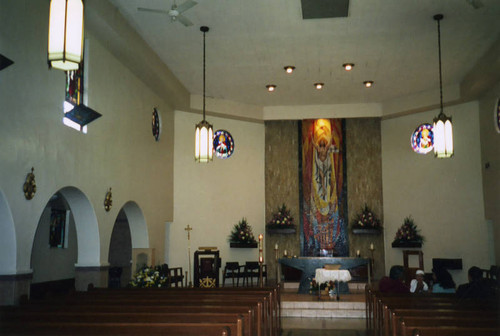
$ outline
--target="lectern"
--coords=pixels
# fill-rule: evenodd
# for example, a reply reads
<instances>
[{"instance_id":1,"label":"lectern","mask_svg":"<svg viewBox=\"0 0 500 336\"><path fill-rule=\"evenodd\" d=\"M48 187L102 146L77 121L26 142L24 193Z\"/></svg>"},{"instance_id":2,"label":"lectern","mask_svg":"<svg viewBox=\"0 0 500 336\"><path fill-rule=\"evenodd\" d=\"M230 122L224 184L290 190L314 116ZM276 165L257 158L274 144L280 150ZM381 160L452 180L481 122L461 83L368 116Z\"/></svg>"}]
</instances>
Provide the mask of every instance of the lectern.
<instances>
[{"instance_id":1,"label":"lectern","mask_svg":"<svg viewBox=\"0 0 500 336\"><path fill-rule=\"evenodd\" d=\"M206 248L200 247L194 254L194 268L193 272L194 276L194 286L197 287L211 288L212 287L219 287L219 272L221 261L219 257L219 251L215 248Z\"/></svg>"}]
</instances>

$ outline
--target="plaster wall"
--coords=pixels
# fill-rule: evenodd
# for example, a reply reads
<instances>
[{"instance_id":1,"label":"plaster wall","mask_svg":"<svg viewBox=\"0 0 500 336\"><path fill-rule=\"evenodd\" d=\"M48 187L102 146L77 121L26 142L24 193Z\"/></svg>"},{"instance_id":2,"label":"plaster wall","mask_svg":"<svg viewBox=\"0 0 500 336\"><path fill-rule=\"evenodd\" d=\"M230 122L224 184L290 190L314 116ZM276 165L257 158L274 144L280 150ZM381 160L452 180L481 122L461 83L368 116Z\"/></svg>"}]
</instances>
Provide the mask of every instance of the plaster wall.
<instances>
[{"instance_id":1,"label":"plaster wall","mask_svg":"<svg viewBox=\"0 0 500 336\"><path fill-rule=\"evenodd\" d=\"M485 217L489 222L491 233L490 240L494 242L500 242L500 213L499 209L500 205L500 130L497 129L494 122L497 103L500 98L500 82L483 96L479 101L479 112L481 139L481 164L483 183L483 188ZM490 252L493 260L492 264L498 265L500 261L500 244L496 244Z\"/></svg>"},{"instance_id":2,"label":"plaster wall","mask_svg":"<svg viewBox=\"0 0 500 336\"><path fill-rule=\"evenodd\" d=\"M1 72L0 89L0 187L3 197L3 206L9 205L15 229L16 250L9 249L0 260L0 274L8 274L29 272L33 241L39 220L45 206L53 194L65 186L74 186L88 198L97 218L99 238L85 242L85 249L99 251L97 258L86 262L85 266L107 265L110 238L114 222L121 207L133 199L141 209L147 224L150 246L158 250L157 260L162 260L164 244L164 222L173 218L173 157L174 117L167 97L160 97L131 72L90 33L86 30L86 43L88 47L88 105L103 115L88 126L88 134L84 135L62 124L62 103L64 99L65 74L60 70L48 70L46 60L49 2L20 0L0 2L0 50L16 63ZM37 193L31 201L25 199L22 190L24 180L31 167L35 168ZM151 111L157 106L164 126L159 143L155 141L151 132ZM107 213L103 205L105 194L111 186L113 194L113 208ZM10 231L2 225L2 234Z\"/></svg>"},{"instance_id":3,"label":"plaster wall","mask_svg":"<svg viewBox=\"0 0 500 336\"><path fill-rule=\"evenodd\" d=\"M424 270L429 273L432 268L432 258L463 258L463 270L451 272L457 284L467 282L467 269L474 265L484 268L489 268L491 262L488 252L488 237L483 205L482 179L480 162L479 107L476 101L445 109L445 113L453 117L453 126L455 155L450 159L435 159L433 153L425 155L414 153L410 146L410 135L421 123L430 122L440 112L436 110L382 121L382 162L385 254L386 274L393 264L403 264L402 249L390 247L397 229L402 225L404 218L411 215L425 239L422 249L424 256Z\"/></svg>"},{"instance_id":4,"label":"plaster wall","mask_svg":"<svg viewBox=\"0 0 500 336\"><path fill-rule=\"evenodd\" d=\"M188 270L188 242L186 229L187 225L193 228L191 232L191 263L195 251L201 246L214 246L219 249L223 267L227 261L238 261L241 265L246 261L258 261L258 248L230 248L228 238L235 224L245 217L252 228L256 238L262 232L265 237L264 150L265 130L263 124L212 117L207 117L208 121L214 125L214 130L225 129L232 134L235 144L234 154L230 158L220 159L214 157L213 162L206 164L196 163L194 159L194 135L195 125L203 119L197 114L175 111L175 118L174 181L174 221L168 224L169 228L167 245L168 251L168 264L172 267L182 267L184 272Z\"/></svg>"},{"instance_id":5,"label":"plaster wall","mask_svg":"<svg viewBox=\"0 0 500 336\"><path fill-rule=\"evenodd\" d=\"M70 213L68 222L69 226L66 229L67 238L66 243L64 248L50 247L49 243L51 211L53 209L49 206L44 209L40 219L34 241L31 262L31 266L33 270L33 277L32 282L36 283L64 279L75 278L75 271L74 266L77 260L78 251L77 246L76 230L73 216Z\"/></svg>"}]
</instances>

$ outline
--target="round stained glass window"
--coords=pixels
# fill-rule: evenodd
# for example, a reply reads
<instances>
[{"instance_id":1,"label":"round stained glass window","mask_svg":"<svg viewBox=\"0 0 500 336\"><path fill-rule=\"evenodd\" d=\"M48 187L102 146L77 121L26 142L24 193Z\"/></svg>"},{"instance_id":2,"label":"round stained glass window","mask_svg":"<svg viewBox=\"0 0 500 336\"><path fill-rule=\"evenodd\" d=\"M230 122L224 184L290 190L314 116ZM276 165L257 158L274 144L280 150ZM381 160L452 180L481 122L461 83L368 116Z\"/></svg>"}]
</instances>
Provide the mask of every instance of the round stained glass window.
<instances>
[{"instance_id":1,"label":"round stained glass window","mask_svg":"<svg viewBox=\"0 0 500 336\"><path fill-rule=\"evenodd\" d=\"M434 139L433 134L433 126L427 123L426 123L417 127L413 133L411 137L411 146L414 152L421 154L426 154L431 151L432 152Z\"/></svg>"},{"instance_id":2,"label":"round stained glass window","mask_svg":"<svg viewBox=\"0 0 500 336\"><path fill-rule=\"evenodd\" d=\"M234 142L232 137L230 133L224 130L217 130L214 134L213 146L215 154L218 158L224 159L229 158L233 154L234 150Z\"/></svg>"},{"instance_id":3,"label":"round stained glass window","mask_svg":"<svg viewBox=\"0 0 500 336\"><path fill-rule=\"evenodd\" d=\"M156 108L154 108L152 114L152 133L156 141L159 141L161 130L161 121L160 117Z\"/></svg>"}]
</instances>

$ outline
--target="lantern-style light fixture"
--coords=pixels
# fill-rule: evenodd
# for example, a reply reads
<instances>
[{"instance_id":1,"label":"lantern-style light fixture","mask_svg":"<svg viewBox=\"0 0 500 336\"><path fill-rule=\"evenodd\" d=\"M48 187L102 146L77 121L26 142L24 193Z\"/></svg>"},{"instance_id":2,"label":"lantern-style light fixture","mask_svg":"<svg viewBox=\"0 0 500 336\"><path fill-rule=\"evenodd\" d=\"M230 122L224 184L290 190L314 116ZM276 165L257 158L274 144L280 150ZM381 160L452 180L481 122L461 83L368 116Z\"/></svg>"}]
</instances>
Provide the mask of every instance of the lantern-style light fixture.
<instances>
[{"instance_id":1,"label":"lantern-style light fixture","mask_svg":"<svg viewBox=\"0 0 500 336\"><path fill-rule=\"evenodd\" d=\"M213 126L205 120L205 91L206 75L205 66L206 62L205 51L205 34L209 31L209 27L203 26L199 29L203 32L203 120L196 125L195 134L195 161L202 163L207 163L213 160Z\"/></svg>"},{"instance_id":2,"label":"lantern-style light fixture","mask_svg":"<svg viewBox=\"0 0 500 336\"><path fill-rule=\"evenodd\" d=\"M452 157L454 153L453 146L452 118L445 115L443 111L442 77L441 54L440 22L443 18L443 14L436 14L433 19L437 21L438 33L438 41L439 63L439 73L440 95L440 114L433 120L434 148L435 157L440 158L448 158Z\"/></svg>"},{"instance_id":3,"label":"lantern-style light fixture","mask_svg":"<svg viewBox=\"0 0 500 336\"><path fill-rule=\"evenodd\" d=\"M49 27L48 46L48 62L50 67L66 71L78 69L83 57L84 11L82 0L51 0L50 5Z\"/></svg>"}]
</instances>

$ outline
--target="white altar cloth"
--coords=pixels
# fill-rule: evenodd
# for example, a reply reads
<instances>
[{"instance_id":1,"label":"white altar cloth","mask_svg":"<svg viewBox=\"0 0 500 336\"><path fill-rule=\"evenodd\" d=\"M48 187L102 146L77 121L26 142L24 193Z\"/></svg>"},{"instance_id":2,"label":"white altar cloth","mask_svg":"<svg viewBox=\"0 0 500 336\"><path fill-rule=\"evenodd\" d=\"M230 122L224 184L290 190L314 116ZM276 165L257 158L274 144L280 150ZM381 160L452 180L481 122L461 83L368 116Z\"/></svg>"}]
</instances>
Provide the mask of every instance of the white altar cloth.
<instances>
[{"instance_id":1,"label":"white altar cloth","mask_svg":"<svg viewBox=\"0 0 500 336\"><path fill-rule=\"evenodd\" d=\"M351 280L351 275L349 271L347 270L327 270L322 268L318 268L315 273L315 277L316 283L321 284L325 282L334 281L343 282L347 282Z\"/></svg>"}]
</instances>

